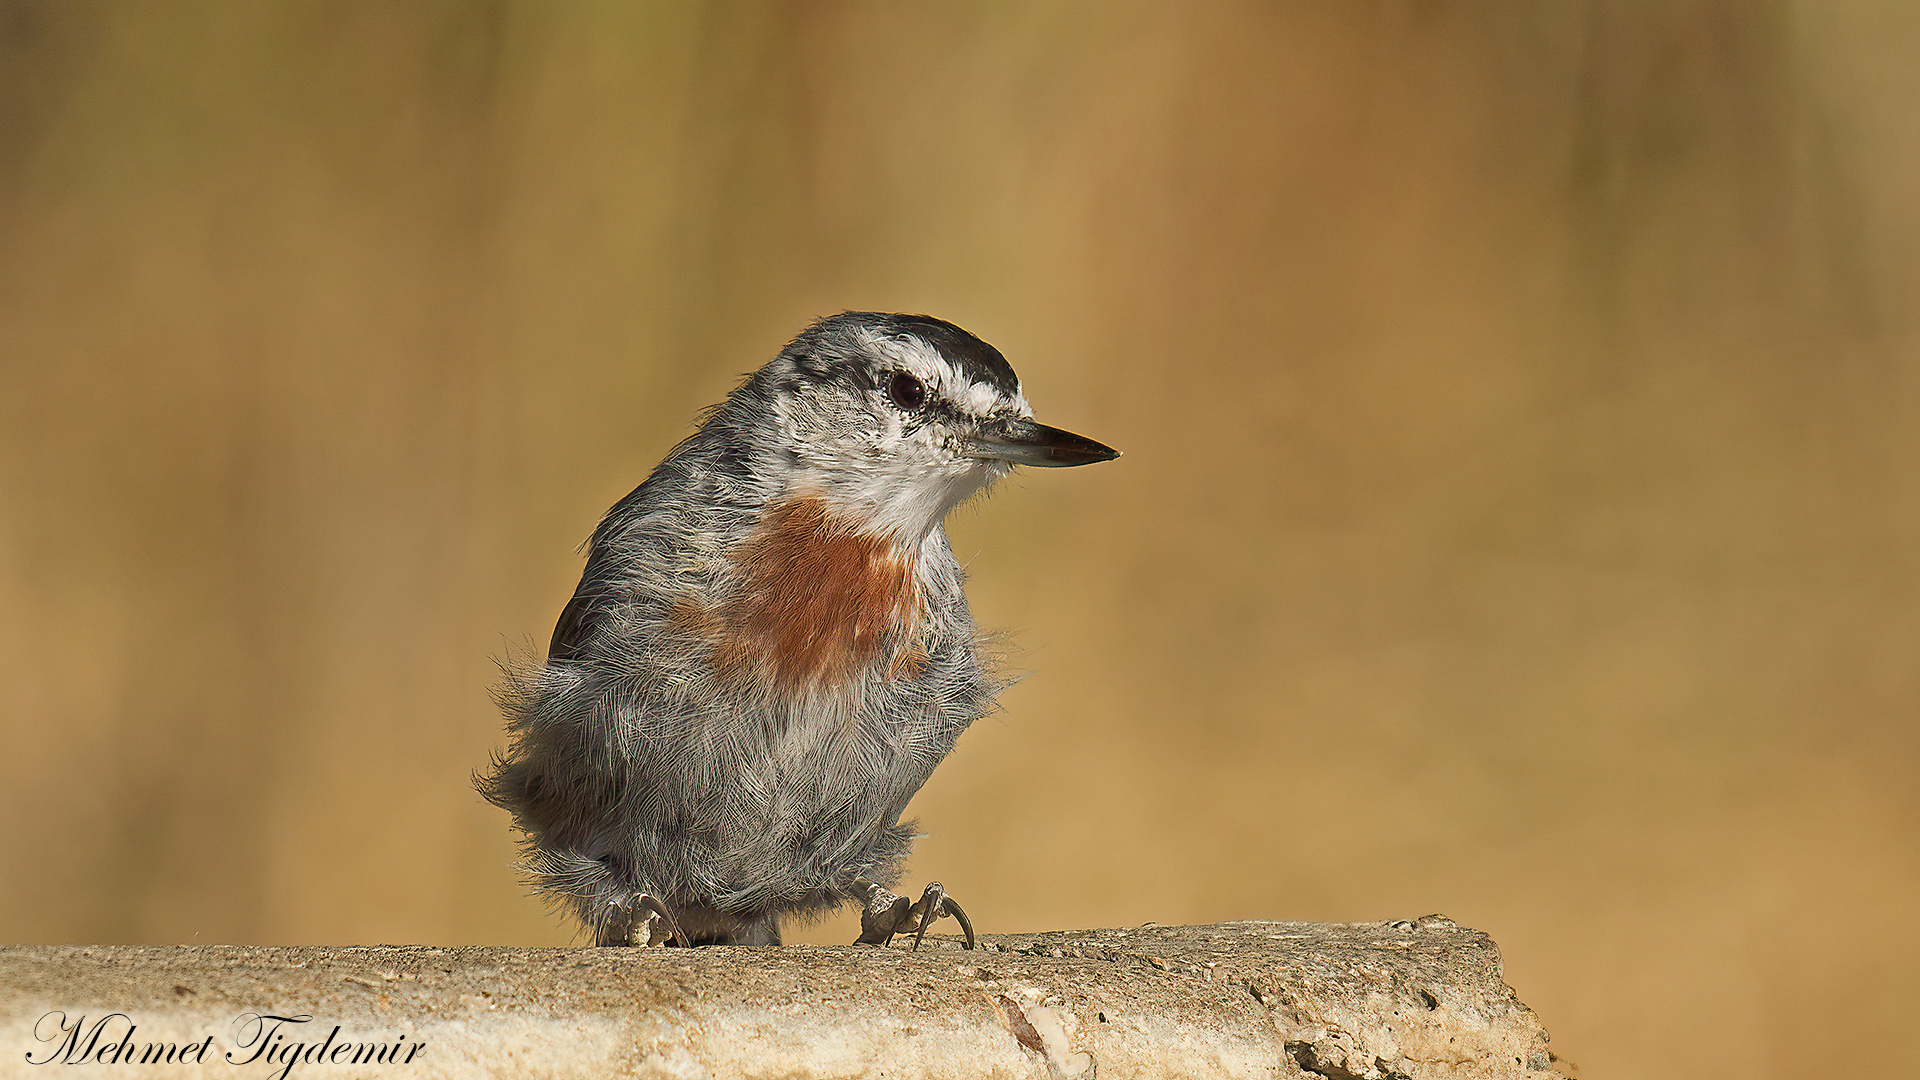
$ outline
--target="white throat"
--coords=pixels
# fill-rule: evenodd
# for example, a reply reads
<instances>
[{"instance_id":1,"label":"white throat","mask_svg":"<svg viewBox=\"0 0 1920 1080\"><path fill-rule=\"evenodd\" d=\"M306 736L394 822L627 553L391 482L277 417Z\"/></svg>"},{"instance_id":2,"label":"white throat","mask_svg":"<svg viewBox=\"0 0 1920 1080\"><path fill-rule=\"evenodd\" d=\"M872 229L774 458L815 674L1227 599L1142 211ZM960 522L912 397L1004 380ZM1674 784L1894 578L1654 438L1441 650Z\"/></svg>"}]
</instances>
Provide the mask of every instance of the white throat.
<instances>
[{"instance_id":1,"label":"white throat","mask_svg":"<svg viewBox=\"0 0 1920 1080\"><path fill-rule=\"evenodd\" d=\"M840 519L850 523L862 533L886 539L904 551L917 549L950 512L1010 470L1010 466L997 462L973 460L940 467L901 459L888 465L870 466L856 473L837 470L820 478L814 489Z\"/></svg>"}]
</instances>

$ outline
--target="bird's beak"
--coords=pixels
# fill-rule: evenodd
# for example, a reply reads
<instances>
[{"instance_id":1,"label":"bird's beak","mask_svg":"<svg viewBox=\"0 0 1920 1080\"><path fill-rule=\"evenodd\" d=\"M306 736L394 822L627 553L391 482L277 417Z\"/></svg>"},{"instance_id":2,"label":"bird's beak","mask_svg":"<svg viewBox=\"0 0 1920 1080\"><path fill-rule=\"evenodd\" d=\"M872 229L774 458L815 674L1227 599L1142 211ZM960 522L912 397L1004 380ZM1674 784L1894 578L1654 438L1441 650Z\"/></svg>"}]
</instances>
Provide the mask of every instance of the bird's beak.
<instances>
[{"instance_id":1,"label":"bird's beak","mask_svg":"<svg viewBox=\"0 0 1920 1080\"><path fill-rule=\"evenodd\" d=\"M1096 441L1056 428L1040 424L1024 418L1004 418L986 422L969 437L969 453L976 458L1043 467L1068 467L1111 460L1120 456L1120 452Z\"/></svg>"}]
</instances>

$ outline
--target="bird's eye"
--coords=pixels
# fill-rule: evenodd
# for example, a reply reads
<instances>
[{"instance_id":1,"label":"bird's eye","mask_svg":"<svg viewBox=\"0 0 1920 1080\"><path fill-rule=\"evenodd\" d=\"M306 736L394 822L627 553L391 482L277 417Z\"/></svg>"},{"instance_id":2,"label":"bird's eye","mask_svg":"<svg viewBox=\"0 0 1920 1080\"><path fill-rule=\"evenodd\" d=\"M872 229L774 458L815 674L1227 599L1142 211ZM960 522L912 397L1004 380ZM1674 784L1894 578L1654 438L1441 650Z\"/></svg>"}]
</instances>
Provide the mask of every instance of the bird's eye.
<instances>
[{"instance_id":1,"label":"bird's eye","mask_svg":"<svg viewBox=\"0 0 1920 1080\"><path fill-rule=\"evenodd\" d=\"M895 371L891 376L888 386L889 395L893 403L902 410L910 412L918 410L925 404L926 392L924 385L917 377L905 371Z\"/></svg>"}]
</instances>

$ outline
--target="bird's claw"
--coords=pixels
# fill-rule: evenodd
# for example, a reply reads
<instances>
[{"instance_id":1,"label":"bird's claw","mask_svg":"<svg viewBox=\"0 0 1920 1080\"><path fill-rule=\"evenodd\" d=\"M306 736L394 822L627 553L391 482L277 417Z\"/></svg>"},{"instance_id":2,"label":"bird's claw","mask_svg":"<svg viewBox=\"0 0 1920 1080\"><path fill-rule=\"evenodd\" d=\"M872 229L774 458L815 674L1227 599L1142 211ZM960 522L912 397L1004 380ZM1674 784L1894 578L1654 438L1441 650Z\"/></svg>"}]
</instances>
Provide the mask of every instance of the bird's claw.
<instances>
[{"instance_id":1,"label":"bird's claw","mask_svg":"<svg viewBox=\"0 0 1920 1080\"><path fill-rule=\"evenodd\" d=\"M950 915L958 922L965 936L965 949L975 949L976 939L969 918L938 882L929 883L918 903L912 903L882 887L861 879L855 881L855 888L866 893L862 914L862 932L855 944L887 946L894 936L912 931L914 935L914 950L918 949L930 925L940 917Z\"/></svg>"},{"instance_id":2,"label":"bird's claw","mask_svg":"<svg viewBox=\"0 0 1920 1080\"><path fill-rule=\"evenodd\" d=\"M596 944L645 947L671 944L686 948L690 941L672 914L662 903L649 894L641 893L629 898L610 902L608 918Z\"/></svg>"}]
</instances>

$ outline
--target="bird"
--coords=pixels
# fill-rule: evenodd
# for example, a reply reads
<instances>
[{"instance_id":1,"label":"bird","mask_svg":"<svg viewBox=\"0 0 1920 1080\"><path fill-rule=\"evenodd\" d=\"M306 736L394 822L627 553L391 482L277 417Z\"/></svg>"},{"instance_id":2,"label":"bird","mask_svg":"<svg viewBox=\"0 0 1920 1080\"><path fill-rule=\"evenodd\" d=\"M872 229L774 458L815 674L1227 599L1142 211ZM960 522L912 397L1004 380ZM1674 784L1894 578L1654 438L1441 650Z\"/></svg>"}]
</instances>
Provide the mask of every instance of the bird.
<instances>
[{"instance_id":1,"label":"bird","mask_svg":"<svg viewBox=\"0 0 1920 1080\"><path fill-rule=\"evenodd\" d=\"M712 408L639 486L609 509L589 539L581 581L559 616L543 662L508 663L496 696L506 718L507 745L474 780L483 797L511 814L531 888L579 920L598 946L780 945L782 919L817 917L848 902L861 905L861 944L884 946L910 932L916 949L934 920L953 915L971 950L976 936L964 910L934 881L914 903L892 891L917 833L900 815L967 728L990 710L1003 687L989 642L976 628L943 523L949 513L1021 465L1064 468L1115 459L1119 450L1035 420L1013 368L997 349L955 324L926 315L849 311L817 319Z\"/></svg>"}]
</instances>

